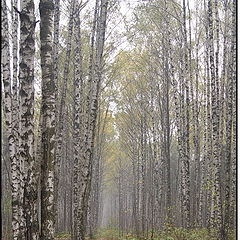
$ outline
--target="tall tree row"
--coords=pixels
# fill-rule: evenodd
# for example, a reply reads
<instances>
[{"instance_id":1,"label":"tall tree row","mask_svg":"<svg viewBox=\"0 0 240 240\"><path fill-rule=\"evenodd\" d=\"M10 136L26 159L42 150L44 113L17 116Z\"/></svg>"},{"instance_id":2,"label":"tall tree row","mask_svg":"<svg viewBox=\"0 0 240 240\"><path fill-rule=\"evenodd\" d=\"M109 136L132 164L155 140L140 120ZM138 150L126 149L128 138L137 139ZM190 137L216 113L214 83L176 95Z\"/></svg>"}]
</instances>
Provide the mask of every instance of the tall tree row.
<instances>
[{"instance_id":1,"label":"tall tree row","mask_svg":"<svg viewBox=\"0 0 240 240\"><path fill-rule=\"evenodd\" d=\"M134 218L131 223L134 227L135 233L145 235L148 228L161 229L168 226L181 226L186 228L201 227L207 227L213 236L219 239L228 239L229 234L234 228L233 221L235 214L230 206L232 202L235 185L235 153L234 105L235 79L236 81L235 50L235 1L221 3L216 1L202 1L197 7L196 11L192 8L189 1L176 2L155 1L142 4L136 7L135 23L129 23L135 34L127 33L130 41L135 41L135 46L132 50L124 51L115 61L113 67L118 69L116 76L121 91L118 106L121 117L116 117L115 121L121 130L119 140L124 143L128 161L132 163L133 188L129 191L128 186L115 184L119 189L119 193L114 197L119 199L124 191L129 195ZM121 215L118 224L129 219L131 215ZM119 173L125 170L121 166ZM119 204L118 211L123 208ZM221 28L226 29L222 33ZM145 185L150 187L146 190Z\"/></svg>"},{"instance_id":2,"label":"tall tree row","mask_svg":"<svg viewBox=\"0 0 240 240\"><path fill-rule=\"evenodd\" d=\"M63 122L66 117L67 100L69 88L67 84L70 80L71 73L74 77L74 111L70 110L73 114L74 124L70 123L71 132L75 132L70 137L75 145L70 144L75 149L74 155L69 156L75 158L74 163L70 166L75 168L77 178L73 181L75 185L70 184L71 187L77 188L73 196L67 198L71 207L73 199L78 205L72 207L77 209L77 214L69 216L74 219L74 227L77 232L74 237L83 239L86 230L88 206L92 174L93 151L95 138L99 93L102 71L102 60L105 37L107 7L108 1L96 1L91 41L88 45L85 40L84 54L90 56L89 65L89 73L84 86L82 75L85 69L81 65L82 53L81 38L87 39L85 34L82 38L80 28L80 18L81 10L86 6L87 2L71 1L70 10L66 57L63 75L63 82L58 80L61 75L59 68L60 56L65 53L60 47L59 35L60 1L43 1L39 3L40 19L36 21L34 1L21 1L20 10L18 1L11 1L12 12L10 12L7 3L3 0L2 11L2 30L3 36L2 45L2 72L4 88L4 115L9 153L11 176L10 180L12 196L12 233L13 239L53 239L55 232L56 214L59 209L55 207L61 187L59 180L62 162L72 160L65 156L66 148L63 152L63 137L67 137L64 132L68 130L64 126ZM41 69L41 107L39 121L39 137L34 126L34 111L35 101L34 97L35 81L35 41L37 33L34 29L40 20L40 45ZM74 46L75 64L70 65L72 46ZM40 179L41 191L39 195L37 188L38 179ZM40 210L38 213L38 197L40 197ZM20 25L20 38L18 50L18 35ZM11 66L11 50L12 52L13 66ZM41 162L39 170L37 159ZM73 35L75 39L75 44L72 44ZM12 18L9 25L10 13ZM74 73L70 70L74 66ZM11 46L9 39L13 40ZM12 30L12 36L8 33ZM89 49L90 54L85 52ZM37 153L35 151L37 143Z\"/></svg>"}]
</instances>

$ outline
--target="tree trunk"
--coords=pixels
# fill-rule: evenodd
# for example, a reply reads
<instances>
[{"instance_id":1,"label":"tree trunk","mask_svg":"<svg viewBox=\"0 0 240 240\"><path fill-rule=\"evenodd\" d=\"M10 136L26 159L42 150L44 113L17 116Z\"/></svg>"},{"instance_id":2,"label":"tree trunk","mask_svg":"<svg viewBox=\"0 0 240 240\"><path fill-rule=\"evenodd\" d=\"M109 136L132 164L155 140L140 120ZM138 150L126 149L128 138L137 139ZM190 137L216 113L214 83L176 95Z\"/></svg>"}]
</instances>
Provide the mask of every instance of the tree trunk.
<instances>
[{"instance_id":1,"label":"tree trunk","mask_svg":"<svg viewBox=\"0 0 240 240\"><path fill-rule=\"evenodd\" d=\"M79 192L81 188L81 185L79 185L79 176L81 171L80 160L81 155L80 148L81 136L80 138L81 131L80 133L82 122L82 114L81 112L82 108L81 104L83 99L82 92L83 94L83 89L82 82L83 84L82 75L82 67L81 44L80 21L79 10L76 15L75 34L75 44L74 57L75 61L74 70L74 108L73 115L74 123L73 127L74 133L73 132L74 150L74 165L73 188L73 204L74 218L73 225L74 223L73 230L73 239L78 239L79 235L80 235L78 210L79 200ZM80 8L80 6L77 7Z\"/></svg>"},{"instance_id":2,"label":"tree trunk","mask_svg":"<svg viewBox=\"0 0 240 240\"><path fill-rule=\"evenodd\" d=\"M56 147L55 168L55 187L57 192L59 180L58 177L60 173L60 166L62 154L63 132L63 126L64 126L63 122L65 118L64 116L65 114L66 102L66 98L68 83L70 60L72 59L70 58L72 42L73 25L74 17L75 0L71 0L70 5L70 13L68 26L68 30L67 43L65 61L64 68L63 81L61 91L59 97L61 97L60 102L59 111L55 111L58 115L56 117L57 121L56 130ZM55 46L57 39L57 34L55 34L54 50L57 55L56 44ZM55 70L57 71L56 64L54 67L54 77L56 81L57 74ZM57 197L58 197L56 193L55 198L56 196L56 201L58 201ZM55 21L55 28L57 24ZM56 61L56 55L54 55L55 59Z\"/></svg>"},{"instance_id":3,"label":"tree trunk","mask_svg":"<svg viewBox=\"0 0 240 240\"><path fill-rule=\"evenodd\" d=\"M212 123L213 133L212 137L213 153L213 185L212 192L211 215L211 226L216 228L218 232L219 239L223 239L222 212L221 206L220 183L220 171L219 136L219 100L218 96L219 96L218 92L219 92L216 76L216 67L214 61L214 49L213 36L214 32L213 25L213 19L212 0L208 0L208 13L209 35L209 42L210 40L209 48L210 52L209 54L210 68L210 72L212 92L212 96L211 100L212 104Z\"/></svg>"},{"instance_id":4,"label":"tree trunk","mask_svg":"<svg viewBox=\"0 0 240 240\"><path fill-rule=\"evenodd\" d=\"M21 219L21 212L22 206L20 203L19 195L20 187L20 163L17 156L18 138L18 132L17 97L17 91L16 87L17 77L17 64L17 43L16 39L17 33L17 21L18 23L17 13L14 14L13 19L14 23L13 38L15 42L13 42L13 57L14 55L13 63L14 67L13 72L12 94L11 91L11 83L10 60L9 31L7 8L6 0L4 0L1 7L2 15L2 33L1 48L2 52L1 59L3 84L4 88L4 113L6 125L6 129L8 141L9 154L11 165L11 179L12 209L12 234L14 240L20 237L19 227Z\"/></svg>"},{"instance_id":5,"label":"tree trunk","mask_svg":"<svg viewBox=\"0 0 240 240\"><path fill-rule=\"evenodd\" d=\"M41 234L40 236L42 240L54 240L55 222L54 182L54 167L55 145L55 109L56 105L55 100L55 83L53 77L53 65L52 52L53 44L52 37L54 4L53 0L41 0L39 5L41 22L40 27L41 53L42 82L42 104L41 108L42 122L42 141L41 145L42 151L41 158Z\"/></svg>"},{"instance_id":6,"label":"tree trunk","mask_svg":"<svg viewBox=\"0 0 240 240\"><path fill-rule=\"evenodd\" d=\"M35 27L36 23L34 11L34 1L30 0L22 0L21 4L20 21L21 19L20 30L20 67L19 71L20 91L20 117L21 115L20 124L20 162L24 166L22 170L23 178L23 192L20 193L22 198L24 222L22 227L24 234L23 238L27 240L33 240L38 239L38 228L37 205L37 188L35 164L34 145L34 118L33 120L34 112L34 69L35 47Z\"/></svg>"},{"instance_id":7,"label":"tree trunk","mask_svg":"<svg viewBox=\"0 0 240 240\"><path fill-rule=\"evenodd\" d=\"M93 69L90 66L89 85L89 92L86 111L86 130L85 135L83 139L83 144L85 144L81 146L82 155L80 161L80 165L82 172L80 176L79 183L82 186L79 193L78 221L80 232L79 239L83 239L86 231L86 226L85 226L87 214L88 205L89 197L89 189L91 184L92 168L93 153L95 133L96 120L98 108L98 103L99 91L101 79L102 62L102 58L105 36L106 21L107 9L108 0L102 0L101 3L99 18L97 23L98 23L96 42L96 56L93 62L94 62ZM98 0L96 2L96 8L98 8ZM97 9L95 9L95 13L99 13ZM91 34L95 34L94 30Z\"/></svg>"},{"instance_id":8,"label":"tree trunk","mask_svg":"<svg viewBox=\"0 0 240 240\"><path fill-rule=\"evenodd\" d=\"M236 112L234 112L234 107L236 99L235 97L236 69L236 34L235 30L236 22L236 4L235 0L234 0L232 8L233 9L232 18L232 25L231 48L229 66L228 88L227 89L227 104L226 117L227 115L226 124L226 173L225 171L226 177L225 200L225 224L224 228L227 233L232 226L233 228L234 212L233 210L235 205L234 200L234 194L231 193L231 188L234 188L234 184L232 184L231 179L231 175L233 180L235 176L234 170L235 160L235 152L233 151L235 147L233 144L235 144L234 141L233 136L235 129L233 129L233 123Z\"/></svg>"}]
</instances>

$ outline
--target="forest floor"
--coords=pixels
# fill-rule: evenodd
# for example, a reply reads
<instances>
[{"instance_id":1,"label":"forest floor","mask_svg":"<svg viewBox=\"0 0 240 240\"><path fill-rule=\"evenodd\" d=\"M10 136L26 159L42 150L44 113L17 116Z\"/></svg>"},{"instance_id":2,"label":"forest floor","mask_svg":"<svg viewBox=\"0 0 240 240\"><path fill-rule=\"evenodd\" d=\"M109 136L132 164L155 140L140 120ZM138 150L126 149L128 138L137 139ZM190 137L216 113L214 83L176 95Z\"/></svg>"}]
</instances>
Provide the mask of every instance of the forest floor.
<instances>
[{"instance_id":1,"label":"forest floor","mask_svg":"<svg viewBox=\"0 0 240 240\"><path fill-rule=\"evenodd\" d=\"M87 240L218 240L218 238L213 236L215 235L213 231L210 232L206 229L189 229L189 230L182 228L169 228L169 229L158 232L156 232L152 235L151 233L144 237L138 238L134 235L129 233L121 234L120 234L119 230L115 229L103 229L99 230L94 239L91 239L87 238ZM69 233L60 233L56 236L55 240L71 240L71 237ZM226 239L231 240L236 240L236 236L235 236L234 232L231 231Z\"/></svg>"}]
</instances>

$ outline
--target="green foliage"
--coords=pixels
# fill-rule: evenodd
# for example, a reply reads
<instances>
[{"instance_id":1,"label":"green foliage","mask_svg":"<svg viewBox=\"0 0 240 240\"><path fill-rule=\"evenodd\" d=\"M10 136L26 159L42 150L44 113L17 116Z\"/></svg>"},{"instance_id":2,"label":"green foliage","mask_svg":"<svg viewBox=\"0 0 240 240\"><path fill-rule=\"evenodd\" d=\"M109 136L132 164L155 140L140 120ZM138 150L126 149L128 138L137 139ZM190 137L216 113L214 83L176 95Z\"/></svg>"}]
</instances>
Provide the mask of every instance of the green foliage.
<instances>
[{"instance_id":1,"label":"green foliage","mask_svg":"<svg viewBox=\"0 0 240 240\"><path fill-rule=\"evenodd\" d=\"M98 239L102 238L107 239L119 239L119 233L118 229L112 228L110 229L102 228L98 230L96 235L95 238Z\"/></svg>"},{"instance_id":2,"label":"green foliage","mask_svg":"<svg viewBox=\"0 0 240 240\"><path fill-rule=\"evenodd\" d=\"M210 233L206 228L196 229L190 229L171 227L165 227L165 229L163 230L158 232L154 232L154 237L151 239L151 233L148 234L149 238L143 237L140 239L148 240L217 240L217 238L213 236L215 235L213 229ZM99 229L96 235L96 239L115 240L141 240L138 238L134 234L130 233L126 233L121 236L120 231L114 228L113 228L111 229ZM231 232L228 237L229 240L234 240L235 238L234 234L235 233Z\"/></svg>"},{"instance_id":3,"label":"green foliage","mask_svg":"<svg viewBox=\"0 0 240 240\"><path fill-rule=\"evenodd\" d=\"M208 229L189 229L189 230L184 228L168 227L169 228L165 230L160 233L161 238L159 240L199 240L215 240L209 233L207 230Z\"/></svg>"},{"instance_id":4,"label":"green foliage","mask_svg":"<svg viewBox=\"0 0 240 240\"><path fill-rule=\"evenodd\" d=\"M60 240L61 239L71 239L71 234L67 232L60 232L55 234L55 238Z\"/></svg>"}]
</instances>

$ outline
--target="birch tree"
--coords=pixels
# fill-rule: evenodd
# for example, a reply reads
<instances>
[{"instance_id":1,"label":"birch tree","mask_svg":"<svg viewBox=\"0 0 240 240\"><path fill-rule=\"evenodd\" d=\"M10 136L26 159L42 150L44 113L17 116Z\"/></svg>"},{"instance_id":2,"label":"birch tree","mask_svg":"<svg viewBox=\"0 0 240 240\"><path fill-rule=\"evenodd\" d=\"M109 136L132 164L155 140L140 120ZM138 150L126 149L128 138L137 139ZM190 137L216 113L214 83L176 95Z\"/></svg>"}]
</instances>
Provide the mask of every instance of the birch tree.
<instances>
[{"instance_id":1,"label":"birch tree","mask_svg":"<svg viewBox=\"0 0 240 240\"><path fill-rule=\"evenodd\" d=\"M56 95L55 90L55 84L53 76L53 60L52 55L53 41L52 37L53 27L53 22L54 2L51 0L41 0L39 5L41 22L40 27L41 53L42 82L42 104L41 108L42 122L42 142L41 146L42 150L41 173L41 236L40 234L41 239L54 239L55 218L54 205L54 168L55 146L55 109L56 105L55 100Z\"/></svg>"},{"instance_id":2,"label":"birch tree","mask_svg":"<svg viewBox=\"0 0 240 240\"><path fill-rule=\"evenodd\" d=\"M87 124L85 128L86 130L83 137L83 142L84 146L81 147L82 155L80 160L81 174L79 177L79 182L80 186L82 186L79 192L78 220L79 234L77 237L80 239L84 239L86 229L87 213L89 197L89 191L91 184L91 171L92 167L94 142L96 121L98 106L99 90L101 81L102 63L102 59L105 36L106 23L107 7L108 1L102 0L99 9L98 0L96 0L95 13L93 24L92 36L96 35L95 34L95 25L97 22L96 39L96 54L94 59L91 59L94 55L90 54L90 65L89 68L90 70L88 90L89 92L87 102L85 123ZM94 53L94 49L89 50ZM92 43L91 48L95 47ZM99 12L99 17L97 15Z\"/></svg>"},{"instance_id":3,"label":"birch tree","mask_svg":"<svg viewBox=\"0 0 240 240\"><path fill-rule=\"evenodd\" d=\"M235 154L234 150L235 146L234 147L235 142L234 141L233 136L235 129L233 129L233 119L236 113L233 110L233 105L235 100L235 94L236 64L235 66L236 60L236 38L235 40L236 35L235 31L236 19L236 2L232 1L232 10L231 43L229 69L228 71L229 75L227 87L227 108L226 113L227 117L226 122L227 120L226 127L226 142L227 152L226 156L227 160L226 165L226 173L227 177L226 179L225 202L226 202L225 207L225 231L229 231L229 228L233 226L234 210L234 203L232 202L233 196L231 192L231 187L233 190L235 186L234 180L231 184L231 179L230 175L232 175L232 181L235 177L234 169L235 167ZM232 196L230 201L231 194Z\"/></svg>"},{"instance_id":4,"label":"birch tree","mask_svg":"<svg viewBox=\"0 0 240 240\"><path fill-rule=\"evenodd\" d=\"M56 162L55 169L56 167L55 182L55 187L57 190L59 181L58 177L61 160L63 137L63 127L64 115L66 104L66 95L67 91L69 74L70 58L72 42L73 26L74 14L75 0L71 0L70 5L70 12L68 25L68 29L67 44L65 58L64 69L63 78L63 82L59 95L59 108L60 109L55 112L59 115L57 116L56 137L56 145L57 143L56 152ZM54 72L54 75L55 81L57 76L57 72ZM55 51L57 43L55 41L54 46L54 51ZM55 39L53 40L57 41L57 34L55 34ZM53 65L55 66L54 71L57 71L56 66L57 65ZM55 27L58 25L55 21ZM53 60L56 60L56 55L54 55L55 59ZM57 22L56 18L55 19ZM58 98L57 101L58 103Z\"/></svg>"},{"instance_id":5,"label":"birch tree","mask_svg":"<svg viewBox=\"0 0 240 240\"><path fill-rule=\"evenodd\" d=\"M80 6L78 3L77 8L79 9L76 15L75 26L75 41L74 58L76 63L78 63L74 65L74 109L73 113L74 123L73 128L74 134L73 138L74 144L74 166L73 189L73 212L74 210L73 238L76 239L80 236L79 222L78 209L78 200L80 188L81 186L78 181L81 170L80 167L80 157L81 159L80 144L81 140L80 135L82 127L82 113L81 115L82 108L81 104L83 99L83 88L82 65L81 41L80 22Z\"/></svg>"},{"instance_id":6,"label":"birch tree","mask_svg":"<svg viewBox=\"0 0 240 240\"><path fill-rule=\"evenodd\" d=\"M219 145L219 102L218 95L219 97L218 91L219 93L218 85L216 81L216 67L214 61L214 55L213 32L214 32L213 25L213 5L211 0L208 0L208 12L209 34L209 52L210 72L212 95L211 101L212 105L212 121L213 139L212 137L213 145L213 159L212 157L213 165L213 185L212 194L211 213L212 227L216 227L219 232L219 238L222 238L222 217L220 189L220 174Z\"/></svg>"},{"instance_id":7,"label":"birch tree","mask_svg":"<svg viewBox=\"0 0 240 240\"><path fill-rule=\"evenodd\" d=\"M2 33L1 47L2 53L1 58L3 86L4 86L4 112L7 130L7 134L9 151L11 166L12 208L12 229L13 239L18 239L20 235L20 221L22 220L20 217L21 206L19 196L20 186L20 162L18 161L17 154L18 129L17 127L18 123L17 108L17 91L16 87L17 81L17 57L16 53L17 49L17 26L18 20L16 12L13 18L14 22L13 35L14 63L13 82L11 82L10 57L9 29L7 7L6 1L3 1L1 6L2 16L2 27L1 25Z\"/></svg>"},{"instance_id":8,"label":"birch tree","mask_svg":"<svg viewBox=\"0 0 240 240\"><path fill-rule=\"evenodd\" d=\"M38 229L37 206L37 192L36 175L34 149L34 132L33 119L34 111L33 107L34 101L34 66L35 44L35 28L36 22L34 10L34 1L30 0L21 0L20 19L20 58L19 71L20 91L20 126L19 130L20 134L20 143L19 147L20 157L20 164L24 167L20 169L23 176L23 187L20 192L21 202L23 205L23 227L23 239L38 239Z\"/></svg>"}]
</instances>

